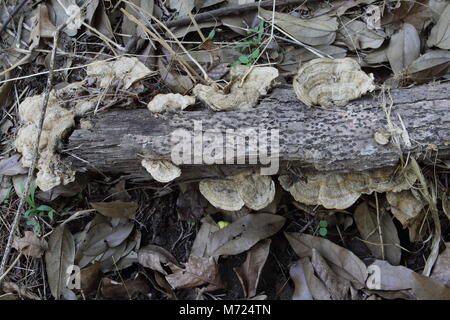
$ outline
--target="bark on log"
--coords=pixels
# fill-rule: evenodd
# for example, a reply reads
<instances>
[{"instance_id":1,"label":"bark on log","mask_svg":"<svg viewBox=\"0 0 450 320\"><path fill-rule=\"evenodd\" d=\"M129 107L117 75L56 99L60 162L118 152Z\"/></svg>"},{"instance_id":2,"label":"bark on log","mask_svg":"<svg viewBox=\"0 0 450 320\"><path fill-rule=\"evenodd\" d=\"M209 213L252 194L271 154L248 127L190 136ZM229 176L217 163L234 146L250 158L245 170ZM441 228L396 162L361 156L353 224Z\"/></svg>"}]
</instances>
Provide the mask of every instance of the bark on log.
<instances>
[{"instance_id":1,"label":"bark on log","mask_svg":"<svg viewBox=\"0 0 450 320\"><path fill-rule=\"evenodd\" d=\"M388 94L384 95L378 92L351 103L345 107L331 109L309 108L298 101L291 87L275 89L272 94L261 100L257 108L248 111L214 112L209 110L176 112L153 114L146 109L126 110L115 110L100 114L90 119L93 124L91 129L76 129L69 138L66 147L66 160L72 162L74 168L80 171L98 171L125 175L134 180L152 180L150 176L141 165L142 155L157 159L170 159L172 147L176 144L171 141L171 134L178 129L193 130L194 120L202 122L202 132L214 128L222 135L227 129L262 128L269 130L279 128L280 166L282 172L289 167L309 168L326 171L356 171L393 166L397 164L401 155L409 153L422 157L430 157L432 148L437 147L437 158L442 159L450 159L450 84L432 84L393 90L389 93L393 103L390 108L392 122L400 128L405 127L412 145L408 147L402 140L401 151L391 144L381 145L374 140L374 133L387 127L387 117L382 107L385 101L389 109L390 98ZM211 165L199 164L181 166L184 179L221 176L252 165Z\"/></svg>"}]
</instances>

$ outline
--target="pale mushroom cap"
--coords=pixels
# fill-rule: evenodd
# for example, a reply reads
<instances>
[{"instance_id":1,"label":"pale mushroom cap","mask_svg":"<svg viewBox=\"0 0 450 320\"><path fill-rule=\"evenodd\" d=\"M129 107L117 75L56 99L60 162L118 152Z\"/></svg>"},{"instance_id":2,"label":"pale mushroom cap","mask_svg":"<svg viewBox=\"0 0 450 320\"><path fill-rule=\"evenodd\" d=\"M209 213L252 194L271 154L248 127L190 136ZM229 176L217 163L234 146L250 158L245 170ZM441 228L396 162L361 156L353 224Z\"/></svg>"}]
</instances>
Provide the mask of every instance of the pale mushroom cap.
<instances>
[{"instance_id":1,"label":"pale mushroom cap","mask_svg":"<svg viewBox=\"0 0 450 320\"><path fill-rule=\"evenodd\" d=\"M234 181L210 181L204 180L199 182L199 189L201 193L214 207L229 211L235 211L240 210L244 206L244 202L237 191L237 187Z\"/></svg>"},{"instance_id":2,"label":"pale mushroom cap","mask_svg":"<svg viewBox=\"0 0 450 320\"><path fill-rule=\"evenodd\" d=\"M177 94L171 93L167 94L159 94L154 97L148 104L148 109L152 112L158 113L163 112L167 110L183 110L189 106L195 103L195 98L190 96L186 96L176 93Z\"/></svg>"},{"instance_id":3,"label":"pale mushroom cap","mask_svg":"<svg viewBox=\"0 0 450 320\"><path fill-rule=\"evenodd\" d=\"M141 163L144 168L148 171L155 180L162 183L166 183L172 181L177 178L181 175L181 169L175 165L169 160L154 160L144 159Z\"/></svg>"},{"instance_id":4,"label":"pale mushroom cap","mask_svg":"<svg viewBox=\"0 0 450 320\"><path fill-rule=\"evenodd\" d=\"M238 179L238 191L239 195L242 199L247 207L254 210L260 210L266 207L274 200L275 194L275 184L270 176L264 176L256 174L250 174L252 175L247 175Z\"/></svg>"},{"instance_id":5,"label":"pale mushroom cap","mask_svg":"<svg viewBox=\"0 0 450 320\"><path fill-rule=\"evenodd\" d=\"M374 90L373 78L372 74L368 75L362 71L359 64L354 60L350 58L337 59L319 58L310 61L301 66L296 77L294 77L293 86L299 100L308 106L319 105L324 107L339 106L345 106L350 101L358 98L365 94Z\"/></svg>"}]
</instances>

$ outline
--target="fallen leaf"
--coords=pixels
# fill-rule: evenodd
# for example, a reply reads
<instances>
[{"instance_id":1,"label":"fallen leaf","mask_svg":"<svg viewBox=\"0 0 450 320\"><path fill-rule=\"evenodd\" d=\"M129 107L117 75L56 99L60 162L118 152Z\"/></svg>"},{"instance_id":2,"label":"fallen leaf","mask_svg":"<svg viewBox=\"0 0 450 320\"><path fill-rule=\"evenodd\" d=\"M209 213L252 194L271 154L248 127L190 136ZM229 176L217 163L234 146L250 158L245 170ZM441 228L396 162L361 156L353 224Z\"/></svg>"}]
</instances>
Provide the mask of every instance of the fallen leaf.
<instances>
[{"instance_id":1,"label":"fallen leaf","mask_svg":"<svg viewBox=\"0 0 450 320\"><path fill-rule=\"evenodd\" d=\"M420 52L420 39L417 31L411 24L405 23L399 31L392 35L387 50L387 56L392 69L395 74L402 72L406 68L419 56Z\"/></svg>"},{"instance_id":2,"label":"fallen leaf","mask_svg":"<svg viewBox=\"0 0 450 320\"><path fill-rule=\"evenodd\" d=\"M406 70L408 78L412 80L417 83L421 83L436 79L445 75L449 69L450 65L450 52L446 50L433 50L425 53L412 62Z\"/></svg>"},{"instance_id":3,"label":"fallen leaf","mask_svg":"<svg viewBox=\"0 0 450 320\"><path fill-rule=\"evenodd\" d=\"M181 268L173 264L169 263L169 266L173 273L166 276L166 279L173 289L182 288L191 288L206 284L208 284L207 290L214 290L224 287L220 278L218 265L213 257L205 258L196 257L191 255L187 263L184 262L185 268Z\"/></svg>"},{"instance_id":4,"label":"fallen leaf","mask_svg":"<svg viewBox=\"0 0 450 320\"><path fill-rule=\"evenodd\" d=\"M333 43L336 37L336 32L338 29L338 23L336 17L325 15L309 19L298 18L288 14L274 12L274 24L286 32L299 41L306 44L314 46L321 45L328 45ZM272 22L273 12L259 8L259 14L265 21Z\"/></svg>"},{"instance_id":5,"label":"fallen leaf","mask_svg":"<svg viewBox=\"0 0 450 320\"><path fill-rule=\"evenodd\" d=\"M307 256L297 261L291 266L290 271L290 278L294 281L295 289L291 300L331 300L331 296L328 290L322 281L314 275L314 270L310 260Z\"/></svg>"},{"instance_id":6,"label":"fallen leaf","mask_svg":"<svg viewBox=\"0 0 450 320\"><path fill-rule=\"evenodd\" d=\"M65 225L61 225L53 230L48 242L48 250L46 251L45 258L48 283L52 294L55 299L60 299L64 292L69 290L67 286L70 275L68 272L69 268L74 265L75 253L75 246L74 239L72 235Z\"/></svg>"},{"instance_id":7,"label":"fallen leaf","mask_svg":"<svg viewBox=\"0 0 450 320\"><path fill-rule=\"evenodd\" d=\"M259 281L260 276L263 268L267 259L269 253L271 240L269 239L265 239L258 243L254 246L247 252L247 256L245 262L240 266L236 268L233 268L242 286L244 292L244 296L247 298L256 296L256 292Z\"/></svg>"},{"instance_id":8,"label":"fallen leaf","mask_svg":"<svg viewBox=\"0 0 450 320\"><path fill-rule=\"evenodd\" d=\"M427 45L430 47L436 46L442 49L450 49L450 4L447 5L436 24L431 30L430 35L427 41Z\"/></svg>"},{"instance_id":9,"label":"fallen leaf","mask_svg":"<svg viewBox=\"0 0 450 320\"><path fill-rule=\"evenodd\" d=\"M397 230L390 215L386 211L382 210L379 214L380 225L378 222L377 213L369 207L367 202L362 202L356 209L354 213L355 222L358 229L365 244L377 259L385 259L393 265L397 265L400 263L401 255L400 241L399 239ZM379 229L381 229L381 237L380 237ZM381 243L381 238L382 238L383 243ZM384 251L384 258L383 255L383 249Z\"/></svg>"},{"instance_id":10,"label":"fallen leaf","mask_svg":"<svg viewBox=\"0 0 450 320\"><path fill-rule=\"evenodd\" d=\"M1 290L6 293L18 294L18 298L23 298L31 300L41 300L38 296L26 288L17 284L13 282L6 281L2 281L1 286ZM2 300L1 296L0 300ZM10 299L5 299L8 300Z\"/></svg>"},{"instance_id":11,"label":"fallen leaf","mask_svg":"<svg viewBox=\"0 0 450 320\"><path fill-rule=\"evenodd\" d=\"M177 199L176 206L177 213L179 218L184 221L198 221L205 215L204 206L201 200L202 200L200 192L196 189L190 187L186 192L180 193Z\"/></svg>"},{"instance_id":12,"label":"fallen leaf","mask_svg":"<svg viewBox=\"0 0 450 320\"><path fill-rule=\"evenodd\" d=\"M93 208L103 215L107 217L116 218L125 218L129 219L133 219L139 206L136 202L113 201L111 202L92 202L90 203Z\"/></svg>"},{"instance_id":13,"label":"fallen leaf","mask_svg":"<svg viewBox=\"0 0 450 320\"><path fill-rule=\"evenodd\" d=\"M352 284L355 285L355 282L363 286L366 278L366 265L352 252L324 238L301 233L287 233L286 231L285 235L294 251L300 258L307 257L312 257L312 249L317 250L323 258L325 258L328 264L332 267L334 265L346 273L348 280L352 281ZM336 269L332 269L336 272Z\"/></svg>"},{"instance_id":14,"label":"fallen leaf","mask_svg":"<svg viewBox=\"0 0 450 320\"><path fill-rule=\"evenodd\" d=\"M47 240L40 238L34 233L30 231L25 231L24 235L25 236L21 238L15 237L13 242L12 247L27 256L30 256L36 258L40 258L45 251L46 251L48 247Z\"/></svg>"},{"instance_id":15,"label":"fallen leaf","mask_svg":"<svg viewBox=\"0 0 450 320\"><path fill-rule=\"evenodd\" d=\"M235 255L243 252L249 249L259 241L269 237L278 232L284 224L286 219L282 216L269 214L248 214L233 222L228 226L213 233L211 237L211 242L208 248L208 256L231 255Z\"/></svg>"},{"instance_id":16,"label":"fallen leaf","mask_svg":"<svg viewBox=\"0 0 450 320\"><path fill-rule=\"evenodd\" d=\"M99 0L93 0L86 6L86 22L92 27L99 31L100 33L108 38L112 38L114 35L108 16L105 11L105 8L103 2ZM96 35L96 34L89 30L87 32Z\"/></svg>"},{"instance_id":17,"label":"fallen leaf","mask_svg":"<svg viewBox=\"0 0 450 320\"><path fill-rule=\"evenodd\" d=\"M339 30L337 34L337 40L344 42L351 50L355 50L366 49L370 48L375 49L379 48L383 43L387 35L382 30L377 30L369 29L365 23L361 21L352 19L345 17L341 17L341 25Z\"/></svg>"},{"instance_id":18,"label":"fallen leaf","mask_svg":"<svg viewBox=\"0 0 450 320\"><path fill-rule=\"evenodd\" d=\"M195 0L169 0L168 4L170 8L178 12L179 16L185 16L189 14L195 6Z\"/></svg>"},{"instance_id":19,"label":"fallen leaf","mask_svg":"<svg viewBox=\"0 0 450 320\"><path fill-rule=\"evenodd\" d=\"M146 279L142 276L138 276L137 278L125 280L124 282L118 282L108 278L103 278L100 283L99 294L100 297L106 299L132 299L138 294L145 294L150 291L150 287Z\"/></svg>"},{"instance_id":20,"label":"fallen leaf","mask_svg":"<svg viewBox=\"0 0 450 320\"><path fill-rule=\"evenodd\" d=\"M100 283L102 275L101 268L101 263L96 263L88 267L84 268L80 271L80 281L81 289L84 295L88 296L96 293Z\"/></svg>"},{"instance_id":21,"label":"fallen leaf","mask_svg":"<svg viewBox=\"0 0 450 320\"><path fill-rule=\"evenodd\" d=\"M202 224L197 234L191 249L191 255L205 258L211 256L207 253L212 250L208 249L211 243L211 239L214 233L220 229L213 219L209 215L201 220Z\"/></svg>"},{"instance_id":22,"label":"fallen leaf","mask_svg":"<svg viewBox=\"0 0 450 320\"><path fill-rule=\"evenodd\" d=\"M0 160L0 175L12 176L22 174L26 174L29 170L23 167L22 166L20 161L21 155L19 154L14 154L14 155L8 158Z\"/></svg>"},{"instance_id":23,"label":"fallen leaf","mask_svg":"<svg viewBox=\"0 0 450 320\"><path fill-rule=\"evenodd\" d=\"M438 281L447 287L450 287L450 242L446 242L446 248L438 257L434 266L430 277Z\"/></svg>"},{"instance_id":24,"label":"fallen leaf","mask_svg":"<svg viewBox=\"0 0 450 320\"><path fill-rule=\"evenodd\" d=\"M178 263L171 253L165 249L159 246L153 245L147 245L139 250L138 255L138 260L141 265L145 267L159 272L162 274L167 275L167 273L162 266L166 266L169 262L175 265L179 264Z\"/></svg>"}]
</instances>

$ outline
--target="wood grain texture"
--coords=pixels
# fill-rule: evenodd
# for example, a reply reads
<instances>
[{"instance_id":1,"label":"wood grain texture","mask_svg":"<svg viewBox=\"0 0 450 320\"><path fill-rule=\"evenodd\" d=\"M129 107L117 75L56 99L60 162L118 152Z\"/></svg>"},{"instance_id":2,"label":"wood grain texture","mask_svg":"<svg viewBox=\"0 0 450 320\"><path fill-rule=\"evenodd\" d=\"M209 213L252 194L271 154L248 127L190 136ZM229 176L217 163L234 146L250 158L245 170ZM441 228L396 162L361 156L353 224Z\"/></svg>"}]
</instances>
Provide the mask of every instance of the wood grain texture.
<instances>
[{"instance_id":1,"label":"wood grain texture","mask_svg":"<svg viewBox=\"0 0 450 320\"><path fill-rule=\"evenodd\" d=\"M309 108L298 101L291 87L275 89L270 95L261 100L257 108L248 111L214 112L209 110L176 112L153 114L146 109L126 110L116 110L103 113L90 119L95 126L91 129L76 129L71 135L65 148L69 154L65 159L72 162L74 168L80 171L98 171L127 175L134 180L151 180L150 175L141 167L140 162L144 154L153 158L169 159L174 142L171 141L171 133L178 129L193 130L194 120L202 121L202 130L215 129L224 134L227 129L259 128L279 129L280 159L281 172L288 167L297 167L327 171L341 171L364 170L397 165L400 155L410 153L423 157L430 156L430 144L438 147L438 158L450 158L450 84L432 84L392 90L390 94L392 98L391 121L401 128L400 117L409 133L412 144L409 148L402 144L401 151L391 145L378 145L373 138L375 132L386 127L386 115L382 109L383 96L379 91L351 103L345 107L329 109ZM182 166L184 179L227 175L249 165L203 165Z\"/></svg>"}]
</instances>

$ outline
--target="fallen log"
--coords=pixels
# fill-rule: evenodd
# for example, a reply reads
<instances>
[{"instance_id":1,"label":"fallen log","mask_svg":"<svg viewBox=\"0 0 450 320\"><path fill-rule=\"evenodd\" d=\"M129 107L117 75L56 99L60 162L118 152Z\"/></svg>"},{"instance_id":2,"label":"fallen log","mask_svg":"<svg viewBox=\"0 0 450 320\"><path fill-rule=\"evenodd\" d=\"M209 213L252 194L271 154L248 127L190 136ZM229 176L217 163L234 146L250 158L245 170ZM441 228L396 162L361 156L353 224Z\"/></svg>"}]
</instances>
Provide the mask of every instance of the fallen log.
<instances>
[{"instance_id":1,"label":"fallen log","mask_svg":"<svg viewBox=\"0 0 450 320\"><path fill-rule=\"evenodd\" d=\"M246 132L242 129L250 129L250 135L259 134L264 130L279 130L279 163L281 172L296 167L326 171L359 171L398 165L400 156L410 154L420 158L450 159L450 84L444 83L425 85L393 90L387 93L377 92L352 102L345 107L332 109L310 108L302 104L296 97L291 87L275 89L272 94L261 100L257 108L246 111L214 112L209 110L174 112L154 114L146 109L108 111L89 118L92 128L76 128L68 139L64 149L65 161L70 161L76 171L93 171L124 175L136 181L153 179L141 165L142 158L161 159L171 159L172 151L179 141L174 141L174 132L192 133L192 146L198 146L201 140L194 140L195 134L212 134L225 137L227 132L238 140ZM237 143L231 148L237 150L233 159L219 153L213 154L216 159L216 164L197 163L180 165L183 179L193 179L205 177L220 177L248 167L267 167L258 162L249 163L249 157L255 150L246 146L242 150ZM404 131L400 138L400 149L391 142L383 146L375 141L374 134L388 129L386 109L390 111L390 122ZM243 154L237 151L244 150L247 162L243 163Z\"/></svg>"}]
</instances>

